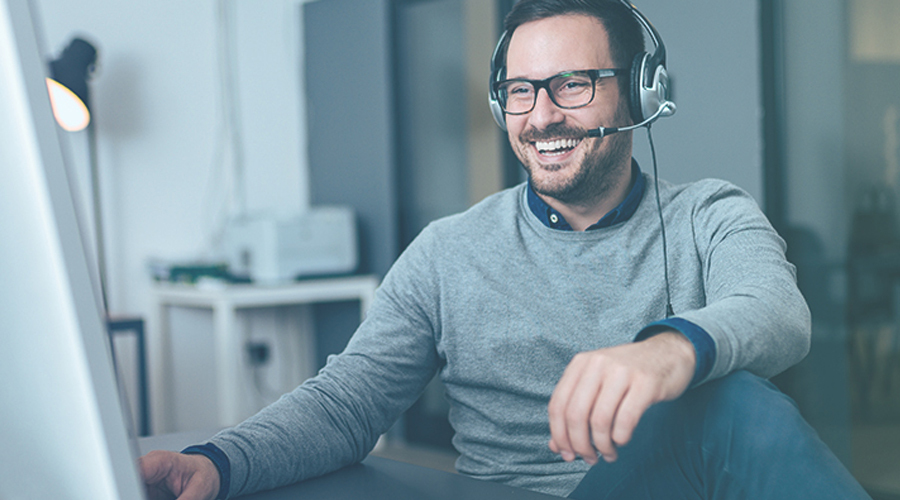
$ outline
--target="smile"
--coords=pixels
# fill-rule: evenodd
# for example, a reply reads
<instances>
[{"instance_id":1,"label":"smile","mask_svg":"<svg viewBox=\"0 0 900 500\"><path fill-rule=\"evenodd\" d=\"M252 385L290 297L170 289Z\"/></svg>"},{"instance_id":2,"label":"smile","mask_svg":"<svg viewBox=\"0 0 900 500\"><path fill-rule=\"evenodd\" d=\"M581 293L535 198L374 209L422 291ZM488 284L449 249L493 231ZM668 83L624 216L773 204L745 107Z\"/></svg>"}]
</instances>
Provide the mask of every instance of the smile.
<instances>
[{"instance_id":1,"label":"smile","mask_svg":"<svg viewBox=\"0 0 900 500\"><path fill-rule=\"evenodd\" d=\"M577 147L581 140L582 139L559 139L551 141L537 141L533 144L540 154L550 156L562 155Z\"/></svg>"}]
</instances>

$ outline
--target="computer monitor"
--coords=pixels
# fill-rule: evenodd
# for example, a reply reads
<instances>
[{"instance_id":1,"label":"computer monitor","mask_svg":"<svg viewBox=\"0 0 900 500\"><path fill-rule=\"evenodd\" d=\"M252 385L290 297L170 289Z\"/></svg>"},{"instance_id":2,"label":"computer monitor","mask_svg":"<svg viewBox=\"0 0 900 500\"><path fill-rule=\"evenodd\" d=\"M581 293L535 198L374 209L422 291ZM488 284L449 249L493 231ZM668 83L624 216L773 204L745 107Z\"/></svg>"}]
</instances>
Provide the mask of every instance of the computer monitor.
<instances>
[{"instance_id":1,"label":"computer monitor","mask_svg":"<svg viewBox=\"0 0 900 500\"><path fill-rule=\"evenodd\" d=\"M67 162L52 115L45 79L47 70L34 7L25 0L0 0L0 498L57 499L137 499L143 496L113 370L109 346L76 212L73 179L67 172Z\"/></svg>"}]
</instances>

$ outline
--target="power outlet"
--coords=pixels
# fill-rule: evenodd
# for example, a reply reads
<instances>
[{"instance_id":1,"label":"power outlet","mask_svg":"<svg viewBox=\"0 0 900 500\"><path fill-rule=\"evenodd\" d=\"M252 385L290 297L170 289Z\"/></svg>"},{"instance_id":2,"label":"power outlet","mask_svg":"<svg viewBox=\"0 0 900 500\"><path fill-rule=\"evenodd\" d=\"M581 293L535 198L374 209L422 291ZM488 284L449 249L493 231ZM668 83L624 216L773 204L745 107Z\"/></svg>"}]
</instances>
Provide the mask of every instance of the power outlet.
<instances>
[{"instance_id":1,"label":"power outlet","mask_svg":"<svg viewBox=\"0 0 900 500\"><path fill-rule=\"evenodd\" d=\"M270 348L267 342L248 341L246 345L246 349L250 365L255 367L265 365L270 360Z\"/></svg>"}]
</instances>

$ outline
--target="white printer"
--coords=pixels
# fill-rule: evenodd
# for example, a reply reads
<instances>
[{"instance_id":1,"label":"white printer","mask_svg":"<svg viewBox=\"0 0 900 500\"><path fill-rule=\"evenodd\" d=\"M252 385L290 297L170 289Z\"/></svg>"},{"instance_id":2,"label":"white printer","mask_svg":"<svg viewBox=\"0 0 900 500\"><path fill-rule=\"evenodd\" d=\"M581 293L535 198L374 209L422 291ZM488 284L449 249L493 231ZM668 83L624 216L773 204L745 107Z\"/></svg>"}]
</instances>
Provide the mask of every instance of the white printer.
<instances>
[{"instance_id":1,"label":"white printer","mask_svg":"<svg viewBox=\"0 0 900 500\"><path fill-rule=\"evenodd\" d=\"M355 216L351 208L340 206L317 206L295 216L281 218L267 215L244 216L233 220L227 226L224 237L224 244L231 275L248 277L255 282L266 284L287 281L306 276L353 273L358 265L358 248Z\"/></svg>"}]
</instances>

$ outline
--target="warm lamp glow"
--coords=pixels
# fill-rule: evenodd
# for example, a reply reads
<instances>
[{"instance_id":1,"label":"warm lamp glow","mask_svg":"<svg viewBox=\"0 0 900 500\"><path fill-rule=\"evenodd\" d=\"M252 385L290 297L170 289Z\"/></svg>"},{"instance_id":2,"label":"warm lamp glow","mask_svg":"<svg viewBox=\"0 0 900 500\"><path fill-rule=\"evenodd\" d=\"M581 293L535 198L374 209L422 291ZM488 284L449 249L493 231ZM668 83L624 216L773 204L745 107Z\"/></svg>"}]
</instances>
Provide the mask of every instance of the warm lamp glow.
<instances>
[{"instance_id":1,"label":"warm lamp glow","mask_svg":"<svg viewBox=\"0 0 900 500\"><path fill-rule=\"evenodd\" d=\"M76 94L66 87L53 79L47 77L46 81L54 116L58 124L65 130L71 132L80 131L87 127L90 121L90 113L86 105Z\"/></svg>"},{"instance_id":2,"label":"warm lamp glow","mask_svg":"<svg viewBox=\"0 0 900 500\"><path fill-rule=\"evenodd\" d=\"M89 87L89 80L94 70L97 58L97 51L93 45L81 38L75 37L69 44L58 58L49 62L49 77L47 83L54 115L60 126L67 131L79 131L85 129L91 121Z\"/></svg>"}]
</instances>

